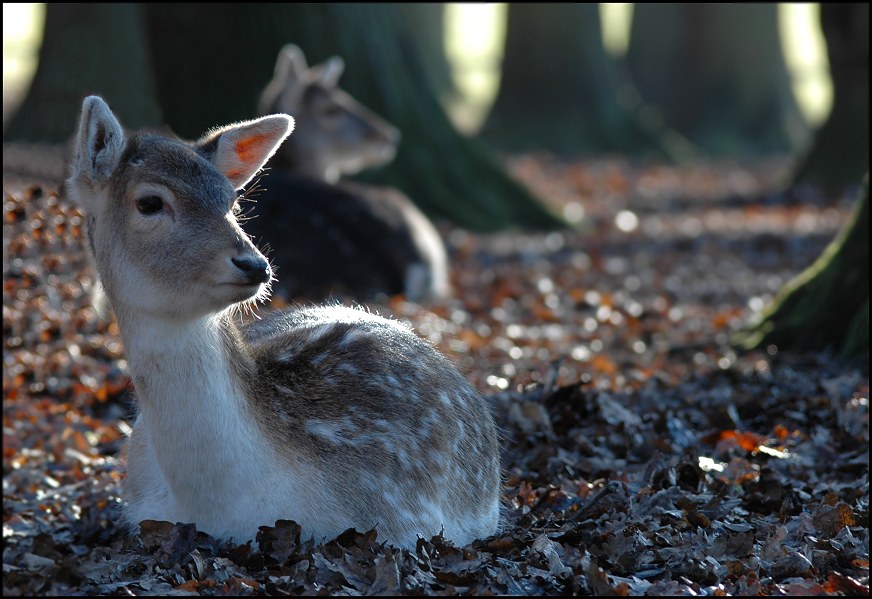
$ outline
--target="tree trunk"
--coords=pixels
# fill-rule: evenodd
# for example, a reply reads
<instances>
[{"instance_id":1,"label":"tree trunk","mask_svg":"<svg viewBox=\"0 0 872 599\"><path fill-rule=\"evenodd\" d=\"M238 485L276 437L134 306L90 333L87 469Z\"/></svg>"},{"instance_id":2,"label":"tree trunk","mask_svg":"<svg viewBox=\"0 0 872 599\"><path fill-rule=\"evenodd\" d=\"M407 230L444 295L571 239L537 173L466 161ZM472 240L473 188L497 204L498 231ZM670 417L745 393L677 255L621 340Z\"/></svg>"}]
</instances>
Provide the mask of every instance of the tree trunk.
<instances>
[{"instance_id":1,"label":"tree trunk","mask_svg":"<svg viewBox=\"0 0 872 599\"><path fill-rule=\"evenodd\" d=\"M647 154L674 159L689 154L688 148L677 140L673 140L636 114L641 111L628 81L620 77L620 65L608 55L603 47L598 4L513 3L509 5L501 82L497 97L482 129L481 136L510 151L544 149L565 155L617 152L634 155Z\"/></svg>"},{"instance_id":2,"label":"tree trunk","mask_svg":"<svg viewBox=\"0 0 872 599\"><path fill-rule=\"evenodd\" d=\"M141 6L137 4L65 4L51 3L47 5L43 40L37 70L30 88L18 111L12 118L4 134L5 141L66 142L74 133L83 98L91 93L101 95L124 120L125 125L133 128L158 125L161 119L150 66L148 46L141 19Z\"/></svg>"},{"instance_id":3,"label":"tree trunk","mask_svg":"<svg viewBox=\"0 0 872 599\"><path fill-rule=\"evenodd\" d=\"M826 40L833 88L833 104L830 114L816 134L813 143L796 168L794 178L795 183L808 182L835 187L856 182L869 167L869 114L870 108L869 77L869 4L820 3L821 26Z\"/></svg>"},{"instance_id":4,"label":"tree trunk","mask_svg":"<svg viewBox=\"0 0 872 599\"><path fill-rule=\"evenodd\" d=\"M417 46L422 63L423 70L426 74L431 89L436 93L437 97L445 101L453 98L457 93L450 66L445 49L445 28L444 24L445 10L445 3L397 3L396 8L399 13L402 27L407 31L415 32Z\"/></svg>"},{"instance_id":5,"label":"tree trunk","mask_svg":"<svg viewBox=\"0 0 872 599\"><path fill-rule=\"evenodd\" d=\"M258 94L271 78L279 47L293 39L283 34L284 23L297 18L292 5L281 4L269 5L237 3L223 3L219 9L208 4L185 3L146 3L145 10L147 27L160 102L168 125L180 136L191 139L200 135L212 127L255 117Z\"/></svg>"},{"instance_id":6,"label":"tree trunk","mask_svg":"<svg viewBox=\"0 0 872 599\"><path fill-rule=\"evenodd\" d=\"M365 175L364 179L400 187L429 216L444 217L473 230L491 231L511 227L534 229L560 227L566 224L532 196L530 192L510 178L485 147L460 135L452 126L430 86L419 55L415 32L403 26L397 7L389 4L248 4L224 4L219 12L204 4L149 4L147 9L161 101L168 123L185 136L197 135L210 126L253 116L260 89L269 81L278 50L286 43L297 43L312 64L338 54L347 63L341 86L365 105L397 126L403 135L396 159L388 166Z\"/></svg>"},{"instance_id":7,"label":"tree trunk","mask_svg":"<svg viewBox=\"0 0 872 599\"><path fill-rule=\"evenodd\" d=\"M736 344L748 349L773 344L782 349L805 351L835 350L845 357L869 357L869 174L869 4L833 4L821 3L821 24L827 44L834 97L831 113L816 134L814 142L795 171L794 184L809 182L830 187L843 187L866 174L861 195L851 219L845 228L812 265L787 284L761 315L757 323L736 337Z\"/></svg>"},{"instance_id":8,"label":"tree trunk","mask_svg":"<svg viewBox=\"0 0 872 599\"><path fill-rule=\"evenodd\" d=\"M793 152L807 136L807 130L793 95L778 33L777 4L700 4L635 4L627 57L631 75L644 101L655 105L662 114L666 125L675 129L704 151L711 155L776 154Z\"/></svg>"},{"instance_id":9,"label":"tree trunk","mask_svg":"<svg viewBox=\"0 0 872 599\"><path fill-rule=\"evenodd\" d=\"M821 351L830 347L846 357L856 357L869 352L869 183L867 174L861 196L849 221L842 231L815 262L786 285L763 312L758 323L736 337L735 342L746 349L776 345L780 350L807 351Z\"/></svg>"}]
</instances>

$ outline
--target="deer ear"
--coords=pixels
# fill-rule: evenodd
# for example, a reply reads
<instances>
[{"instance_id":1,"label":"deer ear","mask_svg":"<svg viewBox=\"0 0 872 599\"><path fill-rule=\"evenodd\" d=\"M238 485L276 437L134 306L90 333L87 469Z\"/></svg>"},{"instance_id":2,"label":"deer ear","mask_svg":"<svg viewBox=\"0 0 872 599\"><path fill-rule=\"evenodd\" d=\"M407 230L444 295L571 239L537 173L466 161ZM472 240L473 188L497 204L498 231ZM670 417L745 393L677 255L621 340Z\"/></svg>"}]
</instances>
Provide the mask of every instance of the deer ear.
<instances>
[{"instance_id":1,"label":"deer ear","mask_svg":"<svg viewBox=\"0 0 872 599\"><path fill-rule=\"evenodd\" d=\"M77 175L85 175L95 181L105 181L119 164L125 145L124 133L120 124L107 104L99 96L87 96L83 102L81 118L75 147L76 155L73 167Z\"/></svg>"},{"instance_id":2,"label":"deer ear","mask_svg":"<svg viewBox=\"0 0 872 599\"><path fill-rule=\"evenodd\" d=\"M293 44L287 44L279 52L274 69L273 77L261 93L258 102L258 114L265 115L276 112L293 111L297 101L298 92L308 78L308 68L305 57L299 47Z\"/></svg>"},{"instance_id":3,"label":"deer ear","mask_svg":"<svg viewBox=\"0 0 872 599\"><path fill-rule=\"evenodd\" d=\"M276 62L273 79L282 83L282 87L299 81L303 78L308 69L307 63L304 55L301 49L297 46L293 44L286 44L280 51Z\"/></svg>"},{"instance_id":4,"label":"deer ear","mask_svg":"<svg viewBox=\"0 0 872 599\"><path fill-rule=\"evenodd\" d=\"M293 131L294 119L288 115L276 114L227 126L211 133L199 143L198 150L212 162L230 181L235 189L240 189L250 181L273 154L281 143Z\"/></svg>"},{"instance_id":5,"label":"deer ear","mask_svg":"<svg viewBox=\"0 0 872 599\"><path fill-rule=\"evenodd\" d=\"M335 87L344 70L344 62L341 57L335 56L329 59L322 64L312 69L314 78L326 87Z\"/></svg>"}]
</instances>

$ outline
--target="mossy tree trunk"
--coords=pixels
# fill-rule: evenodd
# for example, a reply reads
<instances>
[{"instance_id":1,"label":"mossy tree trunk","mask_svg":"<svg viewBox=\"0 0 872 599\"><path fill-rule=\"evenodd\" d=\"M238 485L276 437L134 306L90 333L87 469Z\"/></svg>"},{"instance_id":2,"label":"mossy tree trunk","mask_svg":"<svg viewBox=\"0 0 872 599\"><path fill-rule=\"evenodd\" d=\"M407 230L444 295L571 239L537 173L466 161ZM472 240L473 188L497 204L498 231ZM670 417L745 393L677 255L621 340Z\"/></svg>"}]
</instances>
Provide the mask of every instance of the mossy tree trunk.
<instances>
[{"instance_id":1,"label":"mossy tree trunk","mask_svg":"<svg viewBox=\"0 0 872 599\"><path fill-rule=\"evenodd\" d=\"M182 135L196 136L210 126L253 116L258 94L270 78L278 50L286 43L295 43L302 49L311 65L336 54L347 62L341 86L363 103L401 129L402 141L396 158L390 165L366 175L366 180L390 184L400 188L430 216L443 217L472 230L491 231L507 228L556 228L566 224L507 174L488 148L459 134L451 124L431 87L417 44L415 31L403 26L403 19L396 6L388 4L227 4L219 11L206 4L148 4L147 11L160 99L168 123Z\"/></svg>"},{"instance_id":2,"label":"mossy tree trunk","mask_svg":"<svg viewBox=\"0 0 872 599\"><path fill-rule=\"evenodd\" d=\"M140 4L69 4L49 3L46 8L43 42L39 52L38 67L26 97L4 133L4 141L65 142L74 134L83 98L91 93L101 95L124 119L128 127L154 126L160 123L161 115L157 101L149 57L149 47L143 26Z\"/></svg>"},{"instance_id":3,"label":"mossy tree trunk","mask_svg":"<svg viewBox=\"0 0 872 599\"><path fill-rule=\"evenodd\" d=\"M860 356L869 352L869 183L867 174L861 194L851 218L842 231L813 264L787 284L760 316L759 321L735 339L736 344L746 349L776 345L780 350L807 351L820 351L830 348L847 357Z\"/></svg>"},{"instance_id":4,"label":"mossy tree trunk","mask_svg":"<svg viewBox=\"0 0 872 599\"><path fill-rule=\"evenodd\" d=\"M827 48L833 85L834 101L830 115L818 131L810 150L804 155L795 172L793 184L807 182L838 188L854 183L866 173L859 199L851 218L843 230L814 263L787 284L759 317L758 322L735 337L736 344L747 349L774 345L782 349L805 351L833 350L846 357L868 357L869 345L869 70L869 4L836 4L822 3L820 17Z\"/></svg>"},{"instance_id":5,"label":"mossy tree trunk","mask_svg":"<svg viewBox=\"0 0 872 599\"><path fill-rule=\"evenodd\" d=\"M644 101L656 106L662 114L666 125L675 129L709 155L722 156L750 154L782 154L792 152L808 138L808 132L793 95L779 37L776 4L728 4L683 3L679 4L635 4L627 57L631 75Z\"/></svg>"},{"instance_id":6,"label":"mossy tree trunk","mask_svg":"<svg viewBox=\"0 0 872 599\"><path fill-rule=\"evenodd\" d=\"M794 177L796 183L809 182L830 187L836 187L855 183L869 167L870 92L869 87L869 3L844 4L840 3L820 3L820 22L826 42L833 88L833 104L830 113L815 135L814 141L797 166Z\"/></svg>"},{"instance_id":7,"label":"mossy tree trunk","mask_svg":"<svg viewBox=\"0 0 872 599\"><path fill-rule=\"evenodd\" d=\"M645 119L643 111L626 78L621 78L621 64L606 53L602 38L598 4L511 3L508 8L501 81L497 97L480 133L483 138L511 151L526 151L543 149L565 155L598 154L613 152L634 155L651 155L661 158L677 159L691 154L689 146Z\"/></svg>"}]
</instances>

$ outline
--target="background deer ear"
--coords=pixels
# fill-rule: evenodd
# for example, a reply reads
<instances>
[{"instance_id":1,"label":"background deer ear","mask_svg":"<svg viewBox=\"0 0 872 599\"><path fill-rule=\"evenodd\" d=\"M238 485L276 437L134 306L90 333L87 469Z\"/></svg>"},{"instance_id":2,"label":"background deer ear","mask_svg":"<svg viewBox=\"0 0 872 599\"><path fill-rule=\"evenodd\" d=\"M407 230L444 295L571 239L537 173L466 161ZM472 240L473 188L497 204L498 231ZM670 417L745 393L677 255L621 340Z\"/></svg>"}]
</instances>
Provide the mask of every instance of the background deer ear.
<instances>
[{"instance_id":1,"label":"background deer ear","mask_svg":"<svg viewBox=\"0 0 872 599\"><path fill-rule=\"evenodd\" d=\"M77 175L84 175L95 181L105 181L115 169L120 161L125 145L124 133L120 124L107 104L99 96L88 96L83 100L82 113L76 143L76 156L74 166Z\"/></svg>"},{"instance_id":2,"label":"background deer ear","mask_svg":"<svg viewBox=\"0 0 872 599\"><path fill-rule=\"evenodd\" d=\"M293 131L294 121L289 115L277 114L228 126L211 133L198 144L198 151L210 160L230 181L235 189L240 189L250 181L273 154L280 144Z\"/></svg>"},{"instance_id":3,"label":"background deer ear","mask_svg":"<svg viewBox=\"0 0 872 599\"><path fill-rule=\"evenodd\" d=\"M293 44L287 44L279 52L274 69L273 77L261 94L258 101L258 112L262 115L278 112L285 112L294 110L297 103L296 98L300 95L305 83L308 81L309 71L305 57L299 47Z\"/></svg>"},{"instance_id":4,"label":"background deer ear","mask_svg":"<svg viewBox=\"0 0 872 599\"><path fill-rule=\"evenodd\" d=\"M305 74L308 70L308 66L304 55L301 49L297 46L293 44L287 44L279 52L276 63L274 73L273 80L281 82L282 86L292 85L303 79Z\"/></svg>"},{"instance_id":5,"label":"background deer ear","mask_svg":"<svg viewBox=\"0 0 872 599\"><path fill-rule=\"evenodd\" d=\"M344 70L344 62L341 57L335 56L329 59L322 64L312 69L313 78L326 87L335 87Z\"/></svg>"}]
</instances>

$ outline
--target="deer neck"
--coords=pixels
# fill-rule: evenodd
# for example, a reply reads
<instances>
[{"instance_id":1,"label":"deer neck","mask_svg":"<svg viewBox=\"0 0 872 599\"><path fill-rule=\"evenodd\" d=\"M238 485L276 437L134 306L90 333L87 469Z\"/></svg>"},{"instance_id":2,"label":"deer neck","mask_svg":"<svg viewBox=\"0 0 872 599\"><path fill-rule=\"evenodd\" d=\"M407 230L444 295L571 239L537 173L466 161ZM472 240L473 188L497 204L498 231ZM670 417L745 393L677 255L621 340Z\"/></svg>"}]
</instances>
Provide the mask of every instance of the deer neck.
<instances>
[{"instance_id":1,"label":"deer neck","mask_svg":"<svg viewBox=\"0 0 872 599\"><path fill-rule=\"evenodd\" d=\"M186 497L193 507L217 499L212 489L219 480L232 487L242 485L259 470L251 466L262 458L262 438L245 408L244 383L239 375L247 366L229 313L220 313L185 322L160 320L156 318L124 318L119 322L139 405L139 421L146 430L162 472L170 487L186 490L176 496ZM205 497L197 497L200 490Z\"/></svg>"}]
</instances>

